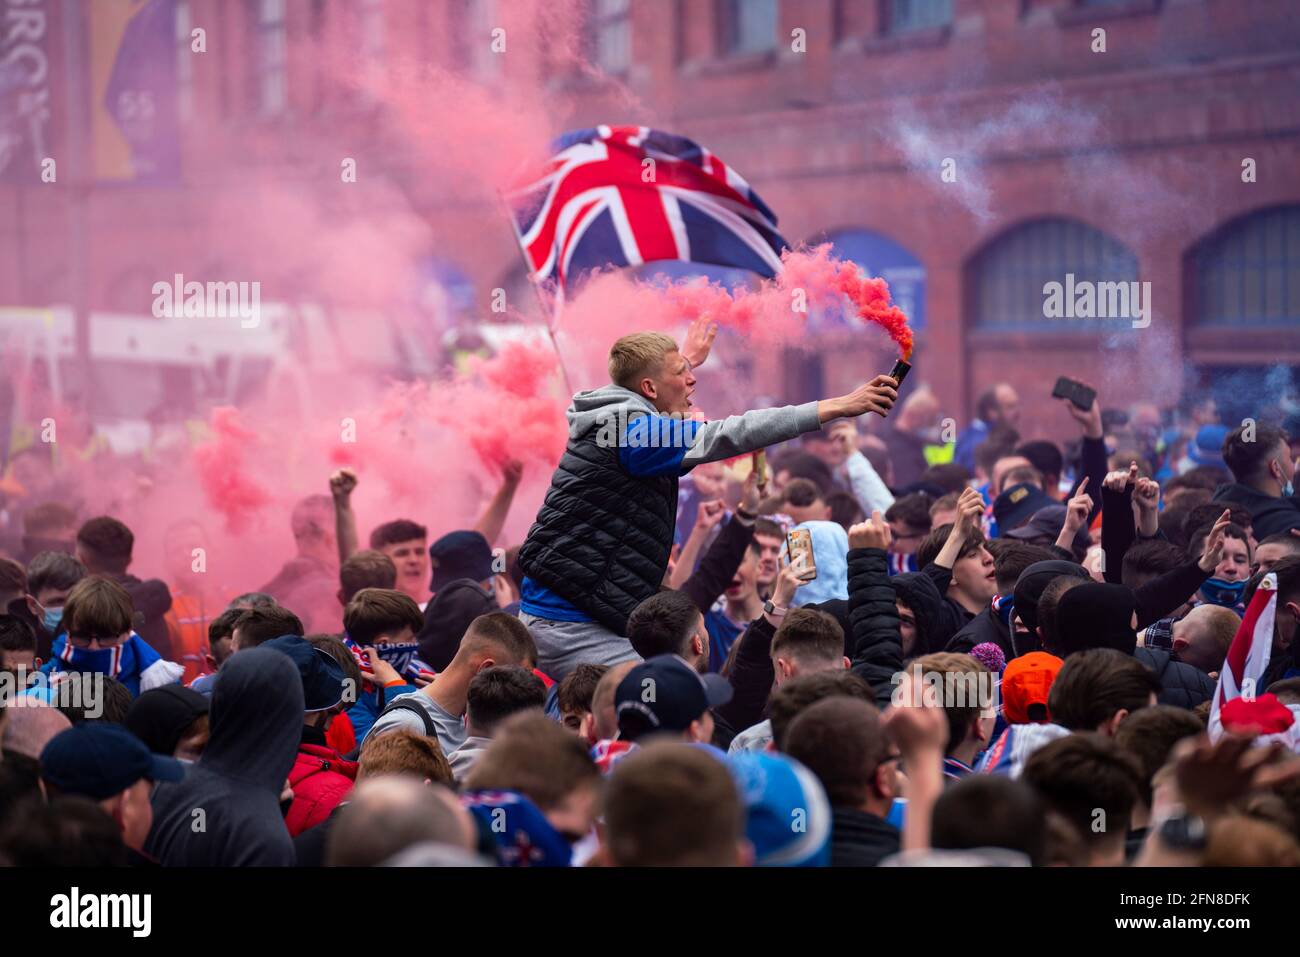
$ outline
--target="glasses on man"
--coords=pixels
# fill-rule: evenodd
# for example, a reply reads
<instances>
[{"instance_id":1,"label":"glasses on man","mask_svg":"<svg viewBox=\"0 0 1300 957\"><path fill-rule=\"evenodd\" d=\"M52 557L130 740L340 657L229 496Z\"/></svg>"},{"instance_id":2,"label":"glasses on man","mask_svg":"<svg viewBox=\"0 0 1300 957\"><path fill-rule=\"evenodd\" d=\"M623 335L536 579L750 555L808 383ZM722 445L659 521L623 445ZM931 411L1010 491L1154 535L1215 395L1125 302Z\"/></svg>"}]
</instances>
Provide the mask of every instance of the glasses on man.
<instances>
[{"instance_id":1,"label":"glasses on man","mask_svg":"<svg viewBox=\"0 0 1300 957\"><path fill-rule=\"evenodd\" d=\"M123 635L102 635L68 634L69 643L74 647L86 649L94 647L99 648L110 648L121 644L123 640Z\"/></svg>"}]
</instances>

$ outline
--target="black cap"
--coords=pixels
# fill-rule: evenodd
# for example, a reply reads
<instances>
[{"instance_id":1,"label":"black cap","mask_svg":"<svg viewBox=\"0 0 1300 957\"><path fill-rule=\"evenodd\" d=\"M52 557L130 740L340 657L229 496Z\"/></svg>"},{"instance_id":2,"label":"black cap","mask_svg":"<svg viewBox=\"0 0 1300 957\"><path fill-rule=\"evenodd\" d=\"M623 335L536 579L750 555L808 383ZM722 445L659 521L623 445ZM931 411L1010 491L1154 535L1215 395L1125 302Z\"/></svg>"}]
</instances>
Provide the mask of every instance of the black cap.
<instances>
[{"instance_id":1,"label":"black cap","mask_svg":"<svg viewBox=\"0 0 1300 957\"><path fill-rule=\"evenodd\" d=\"M1057 503L1041 489L1029 483L1021 483L1005 488L993 503L993 515L998 527L999 535L1003 535L1025 522L1040 509Z\"/></svg>"},{"instance_id":2,"label":"black cap","mask_svg":"<svg viewBox=\"0 0 1300 957\"><path fill-rule=\"evenodd\" d=\"M184 775L184 766L174 758L153 754L143 742L123 727L111 723L88 722L63 731L48 742L40 755L41 775L65 794L84 796L96 801L107 799L123 792L142 779L153 781L180 781Z\"/></svg>"},{"instance_id":3,"label":"black cap","mask_svg":"<svg viewBox=\"0 0 1300 957\"><path fill-rule=\"evenodd\" d=\"M717 674L701 674L678 655L665 654L651 658L635 666L620 682L615 691L615 708L618 719L620 738L632 740L644 735L661 732L678 733L685 731L709 709L726 703L732 698L732 686Z\"/></svg>"},{"instance_id":4,"label":"black cap","mask_svg":"<svg viewBox=\"0 0 1300 957\"><path fill-rule=\"evenodd\" d=\"M201 693L179 684L169 684L143 692L132 704L126 716L125 727L142 741L152 752L169 755L174 752L182 734L195 720L209 711L209 699Z\"/></svg>"},{"instance_id":5,"label":"black cap","mask_svg":"<svg viewBox=\"0 0 1300 957\"><path fill-rule=\"evenodd\" d=\"M342 703L344 688L344 672L336 660L326 652L314 646L304 638L296 635L285 635L264 643L262 647L273 649L288 656L297 668L302 680L306 713L326 710Z\"/></svg>"},{"instance_id":6,"label":"black cap","mask_svg":"<svg viewBox=\"0 0 1300 957\"><path fill-rule=\"evenodd\" d=\"M1044 539L1053 544L1059 536L1064 526L1068 511L1067 506L1059 503L1041 508L1033 514L1029 521L1002 534L1002 537L1027 541ZM1071 548L1077 551L1086 551L1090 541L1086 527L1081 527L1076 531Z\"/></svg>"},{"instance_id":7,"label":"black cap","mask_svg":"<svg viewBox=\"0 0 1300 957\"><path fill-rule=\"evenodd\" d=\"M471 530L461 530L446 534L433 543L429 548L432 570L430 589L435 593L448 583L456 579L467 578L480 583L492 577L492 550L487 540L481 533Z\"/></svg>"}]
</instances>

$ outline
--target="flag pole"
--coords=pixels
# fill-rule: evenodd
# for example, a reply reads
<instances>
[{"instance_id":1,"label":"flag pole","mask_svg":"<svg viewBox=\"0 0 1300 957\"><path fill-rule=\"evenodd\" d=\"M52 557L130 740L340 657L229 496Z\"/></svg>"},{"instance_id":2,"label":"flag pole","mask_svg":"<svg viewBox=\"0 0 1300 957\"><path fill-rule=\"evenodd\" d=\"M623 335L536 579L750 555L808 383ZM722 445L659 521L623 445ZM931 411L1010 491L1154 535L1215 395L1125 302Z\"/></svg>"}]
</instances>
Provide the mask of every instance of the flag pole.
<instances>
[{"instance_id":1,"label":"flag pole","mask_svg":"<svg viewBox=\"0 0 1300 957\"><path fill-rule=\"evenodd\" d=\"M502 191L498 188L496 192L498 200L508 220L523 262L528 283L532 286L536 295L546 327L547 334L556 355L565 386L570 396L575 394L565 361L556 338L556 331L561 314L564 300L562 285L559 289L553 303L548 305L536 280L533 275L533 269L524 247L513 215Z\"/></svg>"}]
</instances>

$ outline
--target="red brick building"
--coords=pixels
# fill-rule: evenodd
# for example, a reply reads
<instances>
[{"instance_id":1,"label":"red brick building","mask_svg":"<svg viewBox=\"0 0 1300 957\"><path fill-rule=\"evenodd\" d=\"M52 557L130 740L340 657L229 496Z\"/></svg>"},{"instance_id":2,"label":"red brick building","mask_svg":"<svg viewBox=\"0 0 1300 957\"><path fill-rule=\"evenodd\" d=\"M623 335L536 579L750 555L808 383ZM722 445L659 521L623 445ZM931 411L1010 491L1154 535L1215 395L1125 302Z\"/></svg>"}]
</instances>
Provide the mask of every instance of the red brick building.
<instances>
[{"instance_id":1,"label":"red brick building","mask_svg":"<svg viewBox=\"0 0 1300 957\"><path fill-rule=\"evenodd\" d=\"M945 413L964 421L981 389L1006 378L1025 398L1028 431L1068 432L1069 419L1047 396L1057 374L1070 374L1100 386L1108 406L1151 397L1168 404L1227 369L1300 364L1300 22L1288 4L1259 0L598 0L535 6L518 0L190 0L178 4L176 50L182 153L179 185L89 185L84 171L47 187L6 173L0 194L0 306L84 301L88 309L148 315L148 284L173 272L239 274L240 243L216 242L223 196L238 194L211 154L212 130L237 131L254 157L260 142L335 139L343 150L371 146L371 155L455 244L431 234L428 245L469 279L473 316L488 320L491 289L521 290L521 270L510 232L494 210L458 205L438 183L421 183L414 157L384 150L374 102L341 89L319 55L321 42L343 43L378 70L398 53L480 77L485 84L534 84L556 111L555 129L639 121L693 137L739 168L780 217L783 234L794 243L833 239L841 253L890 278L922 318L915 376L935 388ZM799 398L839 390L888 365L882 335L845 327L822 333L817 352L755 356L751 391ZM1101 320L1048 318L1043 284L1068 278L1081 281L1149 283L1149 315ZM80 163L57 108L99 40L66 24L62 2L38 0L53 103L52 141ZM333 305L419 314L418 295L402 288L383 301ZM286 182L313 175L318 156L287 161L282 147L273 161ZM279 299L314 296L287 270L278 280ZM513 37L507 56L493 58L489 46L498 23ZM578 69L564 51L587 51L602 72ZM206 30L207 53L189 56L190 29ZM76 214L84 227L85 248L75 251Z\"/></svg>"}]
</instances>

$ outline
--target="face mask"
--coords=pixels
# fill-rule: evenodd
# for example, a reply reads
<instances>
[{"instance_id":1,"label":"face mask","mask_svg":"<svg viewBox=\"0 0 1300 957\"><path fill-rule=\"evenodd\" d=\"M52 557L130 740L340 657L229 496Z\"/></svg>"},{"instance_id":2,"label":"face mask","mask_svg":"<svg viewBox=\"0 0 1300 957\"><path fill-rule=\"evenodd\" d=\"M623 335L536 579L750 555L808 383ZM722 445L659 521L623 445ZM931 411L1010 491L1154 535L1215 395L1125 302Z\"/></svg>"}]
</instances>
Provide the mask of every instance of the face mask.
<instances>
[{"instance_id":1,"label":"face mask","mask_svg":"<svg viewBox=\"0 0 1300 957\"><path fill-rule=\"evenodd\" d=\"M89 649L70 647L70 654L63 658L71 671L97 672L115 678L121 672L122 648Z\"/></svg>"},{"instance_id":2,"label":"face mask","mask_svg":"<svg viewBox=\"0 0 1300 957\"><path fill-rule=\"evenodd\" d=\"M41 622L45 629L52 635L57 634L61 622L63 611L63 607L45 608Z\"/></svg>"},{"instance_id":3,"label":"face mask","mask_svg":"<svg viewBox=\"0 0 1300 957\"><path fill-rule=\"evenodd\" d=\"M1281 493L1281 497L1290 497L1294 495L1294 486L1292 478L1288 477L1282 486ZM1285 475L1285 468L1274 460L1274 463L1279 465L1279 470Z\"/></svg>"},{"instance_id":4,"label":"face mask","mask_svg":"<svg viewBox=\"0 0 1300 957\"><path fill-rule=\"evenodd\" d=\"M1246 584L1245 580L1230 582L1215 578L1211 578L1202 584L1200 591L1208 603L1228 607L1232 607L1240 603Z\"/></svg>"}]
</instances>

